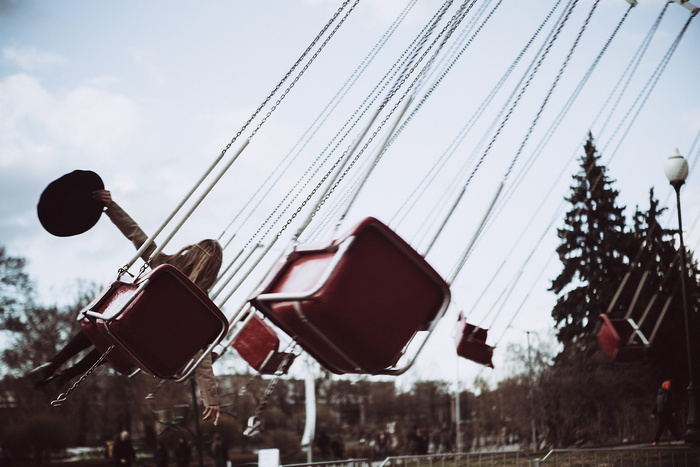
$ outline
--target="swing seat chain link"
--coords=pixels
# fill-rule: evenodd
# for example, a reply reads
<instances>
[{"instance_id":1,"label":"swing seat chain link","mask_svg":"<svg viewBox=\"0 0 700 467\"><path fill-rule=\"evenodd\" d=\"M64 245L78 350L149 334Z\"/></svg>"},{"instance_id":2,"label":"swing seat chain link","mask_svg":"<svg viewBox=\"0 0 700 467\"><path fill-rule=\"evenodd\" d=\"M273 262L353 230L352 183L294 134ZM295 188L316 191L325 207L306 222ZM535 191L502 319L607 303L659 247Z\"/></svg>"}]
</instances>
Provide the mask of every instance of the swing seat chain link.
<instances>
[{"instance_id":1,"label":"swing seat chain link","mask_svg":"<svg viewBox=\"0 0 700 467\"><path fill-rule=\"evenodd\" d=\"M60 393L51 403L52 406L57 407L61 406L63 402L67 401L67 398L82 382L86 380L89 375L101 364L114 347L112 344L90 368L64 393Z\"/></svg>"}]
</instances>

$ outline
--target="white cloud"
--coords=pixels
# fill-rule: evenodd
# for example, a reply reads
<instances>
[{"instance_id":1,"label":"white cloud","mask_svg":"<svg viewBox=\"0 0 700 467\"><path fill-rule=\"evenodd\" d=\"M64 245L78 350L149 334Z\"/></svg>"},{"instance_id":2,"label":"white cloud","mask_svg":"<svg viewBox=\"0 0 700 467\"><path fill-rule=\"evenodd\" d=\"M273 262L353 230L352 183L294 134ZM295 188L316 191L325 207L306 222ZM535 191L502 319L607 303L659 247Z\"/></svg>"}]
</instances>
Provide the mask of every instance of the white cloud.
<instances>
[{"instance_id":1,"label":"white cloud","mask_svg":"<svg viewBox=\"0 0 700 467\"><path fill-rule=\"evenodd\" d=\"M57 164L62 165L75 153L76 158L84 160L86 154L99 157L115 151L128 142L129 136L138 126L137 107L132 101L121 95L88 86L79 87L64 94L53 94L46 90L38 79L26 74L15 74L0 81L0 127L3 131L0 135L0 167L21 167L30 170L52 170Z\"/></svg>"},{"instance_id":2,"label":"white cloud","mask_svg":"<svg viewBox=\"0 0 700 467\"><path fill-rule=\"evenodd\" d=\"M2 48L2 60L13 64L23 71L42 71L57 65L67 63L66 58L60 55L42 52L30 47L26 48L19 48L10 46Z\"/></svg>"},{"instance_id":3,"label":"white cloud","mask_svg":"<svg viewBox=\"0 0 700 467\"><path fill-rule=\"evenodd\" d=\"M40 120L44 118L42 114L50 105L52 98L41 86L37 80L25 74L17 74L8 77L0 82L0 147L0 166L4 169L20 166L38 161L42 164L51 156L44 139L35 135L29 136L28 128L41 128Z\"/></svg>"},{"instance_id":4,"label":"white cloud","mask_svg":"<svg viewBox=\"0 0 700 467\"><path fill-rule=\"evenodd\" d=\"M53 115L48 116L46 123L54 137L63 139L68 143L78 148L93 154L113 150L114 146L124 141L133 130L137 118L136 105L129 99L121 95L89 87L82 87L74 90L55 102Z\"/></svg>"}]
</instances>

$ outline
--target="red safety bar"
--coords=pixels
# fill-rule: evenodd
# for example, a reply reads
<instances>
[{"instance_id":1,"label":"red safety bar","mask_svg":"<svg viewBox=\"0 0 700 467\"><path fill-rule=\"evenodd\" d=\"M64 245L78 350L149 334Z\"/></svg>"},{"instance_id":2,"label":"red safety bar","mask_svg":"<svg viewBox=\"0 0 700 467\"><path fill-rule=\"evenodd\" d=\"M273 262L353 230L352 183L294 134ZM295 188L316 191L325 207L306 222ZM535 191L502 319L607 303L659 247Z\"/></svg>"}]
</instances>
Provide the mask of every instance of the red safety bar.
<instances>
[{"instance_id":1,"label":"red safety bar","mask_svg":"<svg viewBox=\"0 0 700 467\"><path fill-rule=\"evenodd\" d=\"M494 348L486 344L488 331L487 330L468 323L463 315L460 314L458 325L458 331L456 336L457 354L461 357L491 368L495 368L492 362L493 350Z\"/></svg>"},{"instance_id":2,"label":"red safety bar","mask_svg":"<svg viewBox=\"0 0 700 467\"><path fill-rule=\"evenodd\" d=\"M426 339L449 305L450 299L449 286L425 260L393 231L376 219L370 217L363 220L345 235L325 246L299 245L284 259L278 263L250 302L278 327L297 341L299 345L333 373L399 374L407 370L425 343L425 339L412 345L413 355L396 366L400 359L408 353L408 346L419 332L425 331Z\"/></svg>"},{"instance_id":3,"label":"red safety bar","mask_svg":"<svg viewBox=\"0 0 700 467\"><path fill-rule=\"evenodd\" d=\"M105 347L105 341L110 345L114 345L116 351L136 366L153 375L161 378L183 380L190 374L203 358L225 335L228 329L228 320L206 294L174 267L168 264L159 266L133 283L117 282L87 308L80 313L95 326L103 339L95 337L95 331L90 329L87 333L97 348ZM84 329L91 326L84 322Z\"/></svg>"},{"instance_id":4,"label":"red safety bar","mask_svg":"<svg viewBox=\"0 0 700 467\"><path fill-rule=\"evenodd\" d=\"M644 358L648 343L646 339L632 320L628 319L610 319L606 314L601 313L599 320L599 327L597 336L600 346L609 359L615 362L622 363L638 361Z\"/></svg>"},{"instance_id":5,"label":"red safety bar","mask_svg":"<svg viewBox=\"0 0 700 467\"><path fill-rule=\"evenodd\" d=\"M294 353L280 352L279 347L280 342L279 338L272 328L265 323L263 319L254 314L243 326L232 342L232 346L248 364L262 374L276 374L278 371L283 374L287 372L295 357Z\"/></svg>"}]
</instances>

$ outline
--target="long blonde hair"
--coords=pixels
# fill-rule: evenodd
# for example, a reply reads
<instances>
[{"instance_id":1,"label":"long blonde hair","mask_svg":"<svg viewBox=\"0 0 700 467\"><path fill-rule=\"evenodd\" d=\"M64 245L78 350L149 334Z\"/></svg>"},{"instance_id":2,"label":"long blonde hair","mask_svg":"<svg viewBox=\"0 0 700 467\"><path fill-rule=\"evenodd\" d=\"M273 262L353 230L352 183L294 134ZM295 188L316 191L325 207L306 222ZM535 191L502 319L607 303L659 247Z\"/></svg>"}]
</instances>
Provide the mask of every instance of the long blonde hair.
<instances>
[{"instance_id":1,"label":"long blonde hair","mask_svg":"<svg viewBox=\"0 0 700 467\"><path fill-rule=\"evenodd\" d=\"M166 255L162 254L153 262L159 264L170 264L179 270L184 274L201 289L206 292L210 291L216 281L218 273L222 264L223 251L221 246L217 240L207 239L191 245L184 247L176 253L172 255Z\"/></svg>"}]
</instances>

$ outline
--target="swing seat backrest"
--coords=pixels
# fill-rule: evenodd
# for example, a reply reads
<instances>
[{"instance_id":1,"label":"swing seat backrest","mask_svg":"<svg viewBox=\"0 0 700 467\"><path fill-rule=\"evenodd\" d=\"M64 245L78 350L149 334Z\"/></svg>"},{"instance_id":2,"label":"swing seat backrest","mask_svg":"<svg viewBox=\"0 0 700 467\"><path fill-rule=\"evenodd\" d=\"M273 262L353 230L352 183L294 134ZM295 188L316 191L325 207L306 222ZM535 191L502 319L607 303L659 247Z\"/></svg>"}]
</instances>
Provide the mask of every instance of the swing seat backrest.
<instances>
[{"instance_id":1,"label":"swing seat backrest","mask_svg":"<svg viewBox=\"0 0 700 467\"><path fill-rule=\"evenodd\" d=\"M493 352L493 347L486 344L488 331L487 330L468 323L464 317L460 315L456 337L456 348L457 354L461 357L491 368L495 368L492 362Z\"/></svg>"},{"instance_id":2,"label":"swing seat backrest","mask_svg":"<svg viewBox=\"0 0 700 467\"><path fill-rule=\"evenodd\" d=\"M628 319L611 319L603 312L599 318L599 327L597 335L598 342L606 356L612 361L618 363L624 363L638 361L644 358L647 346L646 340L632 320Z\"/></svg>"},{"instance_id":3,"label":"swing seat backrest","mask_svg":"<svg viewBox=\"0 0 700 467\"><path fill-rule=\"evenodd\" d=\"M257 315L253 315L253 317L245 323L237 336L232 340L232 346L248 364L262 374L274 374L279 371L284 374L288 369L296 355L279 351L279 346L280 342L279 338L272 328L265 323L264 320Z\"/></svg>"},{"instance_id":4,"label":"swing seat backrest","mask_svg":"<svg viewBox=\"0 0 700 467\"><path fill-rule=\"evenodd\" d=\"M363 220L346 234L324 247L298 245L284 260L280 261L250 300L251 304L296 341L306 351L333 373L400 374L410 367L417 353L399 368L395 365L407 353L407 347L418 333L429 334L450 303L449 286L425 260L393 231L379 221L371 217ZM422 348L424 340L411 348Z\"/></svg>"},{"instance_id":5,"label":"swing seat backrest","mask_svg":"<svg viewBox=\"0 0 700 467\"><path fill-rule=\"evenodd\" d=\"M207 295L178 270L171 265L163 264L133 283L119 283L109 296L103 297L89 310L84 310L83 314L92 321L103 338L141 369L159 378L184 380L193 370L196 365L225 335L228 329L228 320Z\"/></svg>"}]
</instances>

